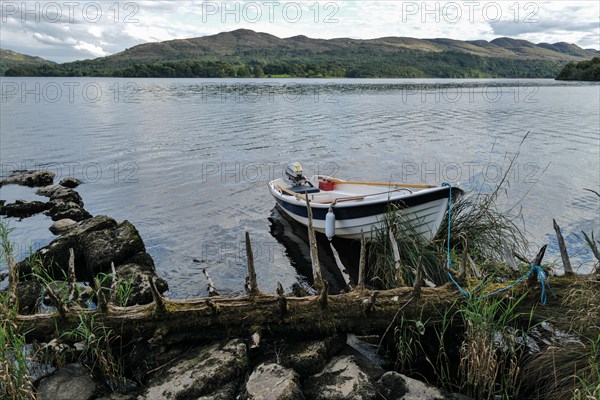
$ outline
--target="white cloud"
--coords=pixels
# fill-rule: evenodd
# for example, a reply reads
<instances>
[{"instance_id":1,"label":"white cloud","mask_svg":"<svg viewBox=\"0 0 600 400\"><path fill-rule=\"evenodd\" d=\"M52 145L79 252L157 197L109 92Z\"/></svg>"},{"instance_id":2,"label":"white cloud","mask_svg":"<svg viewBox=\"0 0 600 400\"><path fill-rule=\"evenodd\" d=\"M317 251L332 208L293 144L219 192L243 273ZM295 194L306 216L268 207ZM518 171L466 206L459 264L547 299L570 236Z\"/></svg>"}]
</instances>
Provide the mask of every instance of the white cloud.
<instances>
[{"instance_id":1,"label":"white cloud","mask_svg":"<svg viewBox=\"0 0 600 400\"><path fill-rule=\"evenodd\" d=\"M96 57L101 57L109 55L109 53L105 51L100 47L93 44L81 41L80 40L77 44L73 46L74 49L82 51L90 54Z\"/></svg>"},{"instance_id":2,"label":"white cloud","mask_svg":"<svg viewBox=\"0 0 600 400\"><path fill-rule=\"evenodd\" d=\"M588 1L517 2L491 1L394 1L372 0L340 1L278 1L274 3L267 0L240 1L225 1L228 12L222 9L223 0L213 1L187 1L91 2L101 6L101 18L95 19L96 13L91 8L84 14L85 1L74 8L71 21L68 9L63 8L61 21L56 22L55 8L50 15L38 15L38 22L35 17L19 14L21 10L7 9L5 3L20 6L21 2L2 2L2 23L0 27L0 46L16 51L40 56L61 62L116 53L144 42L188 38L243 28L270 33L280 37L288 37L302 34L314 38L350 37L367 39L388 36L473 40L478 39L491 40L502 35L537 42L550 42L567 41L588 48L600 48L600 3ZM59 2L39 2L41 14L45 4L64 4ZM260 9L260 18L256 19L256 4Z\"/></svg>"}]
</instances>

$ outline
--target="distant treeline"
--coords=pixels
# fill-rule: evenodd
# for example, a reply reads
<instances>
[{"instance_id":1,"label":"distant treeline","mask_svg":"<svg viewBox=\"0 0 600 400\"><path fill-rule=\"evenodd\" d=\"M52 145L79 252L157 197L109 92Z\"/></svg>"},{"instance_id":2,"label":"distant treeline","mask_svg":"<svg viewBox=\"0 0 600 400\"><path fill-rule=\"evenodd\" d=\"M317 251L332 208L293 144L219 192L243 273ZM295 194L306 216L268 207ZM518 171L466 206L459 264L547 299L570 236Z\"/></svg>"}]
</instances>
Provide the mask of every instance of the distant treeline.
<instances>
[{"instance_id":1,"label":"distant treeline","mask_svg":"<svg viewBox=\"0 0 600 400\"><path fill-rule=\"evenodd\" d=\"M600 57L595 57L591 60L586 60L577 63L573 62L567 63L555 79L559 80L566 80L589 81L600 81Z\"/></svg>"},{"instance_id":2,"label":"distant treeline","mask_svg":"<svg viewBox=\"0 0 600 400\"><path fill-rule=\"evenodd\" d=\"M427 52L408 50L393 52L376 52L367 50L351 54L335 50L302 56L276 55L254 51L237 56L207 57L200 59L160 61L113 61L109 58L51 65L14 67L6 71L6 76L51 76L66 77L89 76L112 77L168 77L172 78L215 77L236 77L240 78L277 76L302 77L393 78L554 78L562 68L564 62L549 60L523 60L485 57L457 52Z\"/></svg>"}]
</instances>

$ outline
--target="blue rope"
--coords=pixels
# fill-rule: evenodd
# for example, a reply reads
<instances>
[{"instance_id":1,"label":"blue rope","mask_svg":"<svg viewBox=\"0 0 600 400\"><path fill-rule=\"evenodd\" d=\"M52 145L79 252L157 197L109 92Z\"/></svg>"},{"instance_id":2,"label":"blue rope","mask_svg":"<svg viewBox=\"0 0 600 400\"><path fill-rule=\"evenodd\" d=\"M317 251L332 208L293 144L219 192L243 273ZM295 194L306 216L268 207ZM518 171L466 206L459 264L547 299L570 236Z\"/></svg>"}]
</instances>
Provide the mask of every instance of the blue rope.
<instances>
[{"instance_id":1,"label":"blue rope","mask_svg":"<svg viewBox=\"0 0 600 400\"><path fill-rule=\"evenodd\" d=\"M546 282L547 276L544 270L538 265L531 264L531 267L529 271L510 285L504 288L498 289L480 297L480 298L489 297L509 290L531 276L531 275L535 270L537 273L538 279L541 285L541 296L540 300L543 305L545 305L547 299L545 290L546 286L550 289L550 285ZM443 182L442 187L449 187L449 193L447 217L448 221L447 238L447 265L448 269L457 269L452 265L451 258L451 253L450 246L451 242L450 238L451 230L451 218L452 196L452 185L447 182ZM470 294L464 289L460 285L455 279L449 270L448 275L450 279L459 290L464 297L469 298Z\"/></svg>"},{"instance_id":2,"label":"blue rope","mask_svg":"<svg viewBox=\"0 0 600 400\"><path fill-rule=\"evenodd\" d=\"M442 187L449 187L448 207L447 216L448 221L447 238L447 268L453 267L451 261L450 255L451 253L450 248L451 218L452 196L452 185L448 182L443 182ZM454 281L452 277L450 278Z\"/></svg>"}]
</instances>

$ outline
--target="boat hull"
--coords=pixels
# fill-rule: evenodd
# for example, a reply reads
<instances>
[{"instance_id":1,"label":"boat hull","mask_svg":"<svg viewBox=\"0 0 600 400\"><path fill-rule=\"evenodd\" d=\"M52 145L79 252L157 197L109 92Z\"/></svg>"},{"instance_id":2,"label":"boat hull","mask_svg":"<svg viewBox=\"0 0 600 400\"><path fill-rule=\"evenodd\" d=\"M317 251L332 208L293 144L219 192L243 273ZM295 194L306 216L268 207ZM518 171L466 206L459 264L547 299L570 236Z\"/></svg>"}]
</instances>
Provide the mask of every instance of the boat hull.
<instances>
[{"instance_id":1,"label":"boat hull","mask_svg":"<svg viewBox=\"0 0 600 400\"><path fill-rule=\"evenodd\" d=\"M410 227L411 232L419 234L426 240L431 240L438 230L446 214L451 187L444 186L421 190L413 193L409 192L399 193L395 190L390 192L385 196L375 196L370 200L368 194L362 201L335 204L332 208L335 215L335 236L347 239L360 239L362 230L367 239L384 226L385 215L391 205L398 209L403 219ZM277 183L270 184L271 192L280 208L291 218L304 225L308 225L307 211L305 199L283 193L277 189ZM325 217L330 208L330 204L318 204L319 195L309 195L313 217L313 226L316 232L325 233L326 222ZM463 193L459 188L453 188L453 194ZM347 189L347 193L351 191L350 185L344 185Z\"/></svg>"}]
</instances>

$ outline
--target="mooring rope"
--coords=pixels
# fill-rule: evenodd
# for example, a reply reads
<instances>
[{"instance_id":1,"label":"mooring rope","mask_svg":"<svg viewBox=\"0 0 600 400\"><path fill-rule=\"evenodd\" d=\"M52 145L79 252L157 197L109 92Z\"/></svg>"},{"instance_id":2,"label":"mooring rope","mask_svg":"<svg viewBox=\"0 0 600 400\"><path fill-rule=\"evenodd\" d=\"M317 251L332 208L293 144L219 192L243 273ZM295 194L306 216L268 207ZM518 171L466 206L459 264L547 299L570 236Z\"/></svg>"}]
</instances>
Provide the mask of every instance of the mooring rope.
<instances>
[{"instance_id":1,"label":"mooring rope","mask_svg":"<svg viewBox=\"0 0 600 400\"><path fill-rule=\"evenodd\" d=\"M505 288L501 288L481 296L479 298L491 297L492 296L507 291L511 289L526 279L530 277L533 272L537 272L538 279L541 285L541 296L540 300L543 305L545 305L547 300L546 293L546 285L550 290L550 287L547 281L547 276L544 270L538 265L534 265L532 262L530 270L527 273ZM449 269L458 269L452 265L451 258L451 218L452 196L452 185L447 182L443 182L441 186L449 188L449 193L447 217L448 221L447 236L447 261L448 275L450 279L460 291L462 295L468 298L471 296L455 279Z\"/></svg>"}]
</instances>

